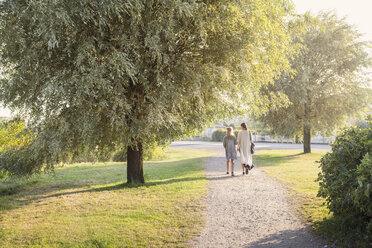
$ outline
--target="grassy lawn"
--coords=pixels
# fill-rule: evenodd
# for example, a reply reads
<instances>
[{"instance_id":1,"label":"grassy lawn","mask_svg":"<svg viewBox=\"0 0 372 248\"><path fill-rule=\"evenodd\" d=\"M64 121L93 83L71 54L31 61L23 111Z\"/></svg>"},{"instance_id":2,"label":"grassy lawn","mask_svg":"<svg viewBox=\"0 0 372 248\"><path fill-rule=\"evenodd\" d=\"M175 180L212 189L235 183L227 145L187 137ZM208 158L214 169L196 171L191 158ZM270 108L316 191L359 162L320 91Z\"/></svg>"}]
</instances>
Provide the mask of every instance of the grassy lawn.
<instances>
[{"instance_id":1,"label":"grassy lawn","mask_svg":"<svg viewBox=\"0 0 372 248\"><path fill-rule=\"evenodd\" d=\"M209 151L174 148L169 148L168 157L165 161L145 162L145 173L146 185L137 187L124 186L123 182L126 177L124 163L88 163L71 165L56 170L54 175L42 175L31 179L26 183L12 183L0 180L0 247L180 247L187 246L187 241L195 234L199 232L204 220L202 199L206 193L206 181L204 173L201 167L202 158L215 155Z\"/></svg>"},{"instance_id":2,"label":"grassy lawn","mask_svg":"<svg viewBox=\"0 0 372 248\"><path fill-rule=\"evenodd\" d=\"M304 154L299 150L268 150L264 151L258 151L255 157L255 163L257 163L262 170L270 176L276 178L290 189L290 191L293 195L292 199L293 199L301 214L308 222L315 224L316 231L323 232L318 224L330 217L327 208L323 205L324 201L323 199L316 197L318 190L318 182L315 181L320 170L316 161L320 160L321 156L326 153L322 151L314 151L310 154Z\"/></svg>"}]
</instances>

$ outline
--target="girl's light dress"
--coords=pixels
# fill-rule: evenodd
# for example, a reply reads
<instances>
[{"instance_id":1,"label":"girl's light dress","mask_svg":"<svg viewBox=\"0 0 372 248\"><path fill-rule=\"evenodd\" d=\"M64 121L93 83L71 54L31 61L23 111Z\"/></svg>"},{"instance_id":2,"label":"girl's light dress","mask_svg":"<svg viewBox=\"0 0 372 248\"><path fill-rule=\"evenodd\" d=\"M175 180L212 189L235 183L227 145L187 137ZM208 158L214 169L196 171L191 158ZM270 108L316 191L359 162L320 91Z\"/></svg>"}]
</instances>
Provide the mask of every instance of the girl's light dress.
<instances>
[{"instance_id":1,"label":"girl's light dress","mask_svg":"<svg viewBox=\"0 0 372 248\"><path fill-rule=\"evenodd\" d=\"M226 156L226 160L232 159L235 160L237 159L237 154L235 146L237 145L237 140L235 136L229 136L231 137L225 136L223 140L223 145L225 149Z\"/></svg>"}]
</instances>

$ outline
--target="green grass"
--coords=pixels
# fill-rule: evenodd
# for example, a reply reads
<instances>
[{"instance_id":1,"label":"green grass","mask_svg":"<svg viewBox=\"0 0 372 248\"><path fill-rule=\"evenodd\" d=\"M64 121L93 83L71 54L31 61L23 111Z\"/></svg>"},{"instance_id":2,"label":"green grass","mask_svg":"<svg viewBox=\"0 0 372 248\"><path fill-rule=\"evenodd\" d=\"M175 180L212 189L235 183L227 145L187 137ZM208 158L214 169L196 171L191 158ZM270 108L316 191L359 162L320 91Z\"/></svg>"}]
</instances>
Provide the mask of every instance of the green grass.
<instances>
[{"instance_id":1,"label":"green grass","mask_svg":"<svg viewBox=\"0 0 372 248\"><path fill-rule=\"evenodd\" d=\"M71 165L63 168L57 169L53 175L42 175L31 179L26 182L22 181L16 182L0 181L0 247L183 247L188 246L187 241L199 232L204 222L203 207L201 200L206 194L206 180L204 172L200 165L203 157L208 157L214 154L209 151L174 148L168 150L168 157L167 161L145 162L145 185L129 187L123 183L126 176L124 163L88 163Z\"/></svg>"},{"instance_id":2,"label":"green grass","mask_svg":"<svg viewBox=\"0 0 372 248\"><path fill-rule=\"evenodd\" d=\"M321 156L326 153L322 151L314 151L310 154L305 154L298 150L266 150L264 151L258 151L255 157L255 161L266 174L277 179L289 188L296 207L307 222L312 223L316 231L324 232L321 230L316 230L320 228L320 223L331 217L324 203L324 199L316 197L319 187L318 182L315 181L320 171L319 165L316 161L320 160Z\"/></svg>"}]
</instances>

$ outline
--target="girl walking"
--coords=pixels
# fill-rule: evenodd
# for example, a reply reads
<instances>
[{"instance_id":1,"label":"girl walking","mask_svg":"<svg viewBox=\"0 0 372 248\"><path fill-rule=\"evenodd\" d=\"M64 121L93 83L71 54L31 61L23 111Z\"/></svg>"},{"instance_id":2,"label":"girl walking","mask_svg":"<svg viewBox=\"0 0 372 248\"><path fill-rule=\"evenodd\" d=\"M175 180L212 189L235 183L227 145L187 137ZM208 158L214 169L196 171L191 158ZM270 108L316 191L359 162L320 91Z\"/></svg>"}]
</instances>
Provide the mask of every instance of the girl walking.
<instances>
[{"instance_id":1,"label":"girl walking","mask_svg":"<svg viewBox=\"0 0 372 248\"><path fill-rule=\"evenodd\" d=\"M237 144L237 140L235 136L234 135L233 130L230 126L229 128L228 126L226 135L223 140L223 145L225 149L227 164L226 163L227 169L227 173L225 174L229 174L229 166L231 160L231 176L234 176L234 160L238 159L237 158L237 155L235 147Z\"/></svg>"},{"instance_id":2,"label":"girl walking","mask_svg":"<svg viewBox=\"0 0 372 248\"><path fill-rule=\"evenodd\" d=\"M247 129L246 123L242 123L241 126L241 130L238 134L238 140L237 138L238 148L239 153L240 151L240 156L241 166L243 171L243 175L248 174L248 170L253 168L253 163L251 151L252 140L252 136L250 132Z\"/></svg>"}]
</instances>

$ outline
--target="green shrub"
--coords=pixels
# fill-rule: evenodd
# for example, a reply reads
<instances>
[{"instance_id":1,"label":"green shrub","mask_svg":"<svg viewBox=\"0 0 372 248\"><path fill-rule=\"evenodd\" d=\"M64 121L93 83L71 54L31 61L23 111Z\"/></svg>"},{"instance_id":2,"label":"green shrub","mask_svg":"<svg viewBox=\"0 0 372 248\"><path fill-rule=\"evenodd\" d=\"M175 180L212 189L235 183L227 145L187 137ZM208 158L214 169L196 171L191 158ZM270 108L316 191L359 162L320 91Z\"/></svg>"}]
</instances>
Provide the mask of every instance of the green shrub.
<instances>
[{"instance_id":1,"label":"green shrub","mask_svg":"<svg viewBox=\"0 0 372 248\"><path fill-rule=\"evenodd\" d=\"M224 129L218 129L214 131L213 130L212 137L212 141L216 141L220 142L224 140L223 139L226 134L226 130Z\"/></svg>"},{"instance_id":2,"label":"green shrub","mask_svg":"<svg viewBox=\"0 0 372 248\"><path fill-rule=\"evenodd\" d=\"M17 118L7 121L1 121L0 124L0 152L5 151L8 149L12 149L12 148L24 146L26 144L30 143L33 137L33 133L29 130L26 129L26 125L25 122Z\"/></svg>"},{"instance_id":3,"label":"green shrub","mask_svg":"<svg viewBox=\"0 0 372 248\"><path fill-rule=\"evenodd\" d=\"M163 160L167 158L166 147L160 146L156 146L150 149L146 149L144 152L144 160L150 161L149 160L155 161L162 160Z\"/></svg>"},{"instance_id":4,"label":"green shrub","mask_svg":"<svg viewBox=\"0 0 372 248\"><path fill-rule=\"evenodd\" d=\"M75 154L69 160L68 158L67 163L74 163L91 162L105 162L99 160L97 155L96 152L88 149L84 149L83 151Z\"/></svg>"},{"instance_id":5,"label":"green shrub","mask_svg":"<svg viewBox=\"0 0 372 248\"><path fill-rule=\"evenodd\" d=\"M30 175L41 170L41 167L35 168L34 164L37 163L43 164L44 161L42 156L37 153L32 145L36 135L36 133L28 129L25 122L19 118L15 118L10 120L0 122L0 178L3 178L11 176L15 176Z\"/></svg>"},{"instance_id":6,"label":"green shrub","mask_svg":"<svg viewBox=\"0 0 372 248\"><path fill-rule=\"evenodd\" d=\"M9 171L1 170L0 171L0 179L3 179L7 178L9 173L7 172Z\"/></svg>"},{"instance_id":7,"label":"green shrub","mask_svg":"<svg viewBox=\"0 0 372 248\"><path fill-rule=\"evenodd\" d=\"M125 162L127 159L127 153L126 149L122 148L118 149L118 150L114 152L113 159L114 162Z\"/></svg>"},{"instance_id":8,"label":"green shrub","mask_svg":"<svg viewBox=\"0 0 372 248\"><path fill-rule=\"evenodd\" d=\"M366 234L369 238L368 242L372 242L372 154L368 153L363 159L361 164L358 167L356 172L357 176L358 187L355 190L352 195L354 202L363 214L365 218L365 222L367 225ZM372 140L370 140L368 146L371 147Z\"/></svg>"},{"instance_id":9,"label":"green shrub","mask_svg":"<svg viewBox=\"0 0 372 248\"><path fill-rule=\"evenodd\" d=\"M27 176L37 173L41 172L43 170L49 170L50 168L46 165L42 167L35 167L34 164L44 164L44 155L34 148L32 145L27 144L22 146L16 146L8 148L5 150L0 152L0 170L4 173L9 176Z\"/></svg>"},{"instance_id":10,"label":"green shrub","mask_svg":"<svg viewBox=\"0 0 372 248\"><path fill-rule=\"evenodd\" d=\"M226 134L226 129L219 129L215 130L212 134L212 141L221 142L222 142L224 137ZM238 136L239 130L235 130L235 128L233 131L236 138Z\"/></svg>"},{"instance_id":11,"label":"green shrub","mask_svg":"<svg viewBox=\"0 0 372 248\"><path fill-rule=\"evenodd\" d=\"M355 247L369 247L372 241L372 161L371 157L372 153L372 130L371 121L369 121L369 126L364 129L353 127L346 130L341 134L337 136L335 141L332 145L332 151L323 156L320 162L321 171L318 178L320 186L318 196L326 198L327 205L330 211L333 212L335 219L339 224L339 231L342 234L337 237L343 237L340 241L340 245Z\"/></svg>"}]
</instances>

